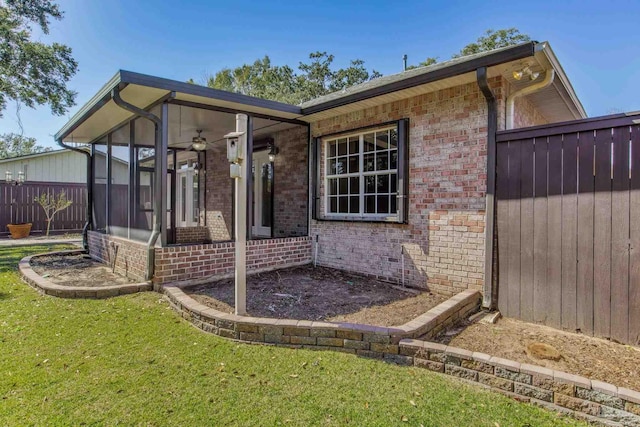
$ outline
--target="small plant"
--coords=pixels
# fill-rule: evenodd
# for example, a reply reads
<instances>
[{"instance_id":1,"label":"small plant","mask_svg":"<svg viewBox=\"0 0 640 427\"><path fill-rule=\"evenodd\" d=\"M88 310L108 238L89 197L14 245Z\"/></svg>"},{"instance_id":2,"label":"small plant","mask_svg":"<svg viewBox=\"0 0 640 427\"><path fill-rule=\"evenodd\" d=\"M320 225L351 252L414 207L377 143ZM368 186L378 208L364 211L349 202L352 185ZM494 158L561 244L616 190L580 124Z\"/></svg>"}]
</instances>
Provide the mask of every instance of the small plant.
<instances>
[{"instance_id":1,"label":"small plant","mask_svg":"<svg viewBox=\"0 0 640 427\"><path fill-rule=\"evenodd\" d=\"M33 200L40 205L45 212L47 224L46 235L49 237L50 227L55 215L59 212L64 210L70 206L73 202L67 198L66 192L63 190L56 195L55 194L51 195L48 193L43 193L38 197Z\"/></svg>"}]
</instances>

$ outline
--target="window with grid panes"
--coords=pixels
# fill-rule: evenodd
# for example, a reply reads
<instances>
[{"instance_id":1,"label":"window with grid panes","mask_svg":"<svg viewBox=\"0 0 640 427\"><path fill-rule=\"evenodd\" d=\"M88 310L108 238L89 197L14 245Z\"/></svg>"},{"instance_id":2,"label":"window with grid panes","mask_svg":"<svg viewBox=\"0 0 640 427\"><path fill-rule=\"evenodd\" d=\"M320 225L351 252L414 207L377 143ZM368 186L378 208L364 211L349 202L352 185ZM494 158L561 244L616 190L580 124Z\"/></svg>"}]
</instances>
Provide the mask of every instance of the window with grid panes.
<instances>
[{"instance_id":1,"label":"window with grid panes","mask_svg":"<svg viewBox=\"0 0 640 427\"><path fill-rule=\"evenodd\" d=\"M327 216L375 219L397 216L398 131L396 125L325 140L326 164L326 189L325 208Z\"/></svg>"}]
</instances>

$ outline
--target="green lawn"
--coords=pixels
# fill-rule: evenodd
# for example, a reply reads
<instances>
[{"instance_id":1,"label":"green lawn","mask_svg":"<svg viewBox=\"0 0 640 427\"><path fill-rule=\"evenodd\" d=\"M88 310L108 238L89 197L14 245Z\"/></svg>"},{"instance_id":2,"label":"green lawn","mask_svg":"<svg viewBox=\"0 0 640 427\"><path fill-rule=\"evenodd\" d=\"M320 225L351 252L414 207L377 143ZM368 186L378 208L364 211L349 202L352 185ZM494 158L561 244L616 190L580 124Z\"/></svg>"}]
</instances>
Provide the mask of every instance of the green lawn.
<instances>
[{"instance_id":1,"label":"green lawn","mask_svg":"<svg viewBox=\"0 0 640 427\"><path fill-rule=\"evenodd\" d=\"M66 300L42 296L20 281L16 268L17 262L25 255L51 250L45 246L0 249L0 425L175 425L184 426L245 425L249 426L306 425L503 426L583 425L571 419L491 393L421 369L397 366L344 354L240 344L201 332L177 316L158 293L144 293L104 300Z\"/></svg>"}]
</instances>

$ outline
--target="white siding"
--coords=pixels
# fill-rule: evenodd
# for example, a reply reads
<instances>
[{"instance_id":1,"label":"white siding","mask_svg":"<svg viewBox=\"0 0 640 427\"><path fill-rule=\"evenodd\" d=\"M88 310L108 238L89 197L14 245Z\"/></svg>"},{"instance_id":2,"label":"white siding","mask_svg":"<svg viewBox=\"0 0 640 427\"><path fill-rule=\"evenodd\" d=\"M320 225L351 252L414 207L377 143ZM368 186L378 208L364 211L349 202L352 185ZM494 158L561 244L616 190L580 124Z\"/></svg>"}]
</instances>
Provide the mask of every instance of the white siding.
<instances>
[{"instance_id":1,"label":"white siding","mask_svg":"<svg viewBox=\"0 0 640 427\"><path fill-rule=\"evenodd\" d=\"M14 160L0 162L0 179L4 180L6 171L11 171L13 179L17 179L19 171L25 172L25 178L27 181L48 182L59 182L86 183L86 156L82 154L72 151L61 151L33 157L17 158ZM114 161L112 169L113 184L126 184L128 181L128 166L125 162ZM96 178L107 178L103 166L102 171L97 171ZM97 162L99 166L102 162ZM100 176L102 172L104 176Z\"/></svg>"}]
</instances>

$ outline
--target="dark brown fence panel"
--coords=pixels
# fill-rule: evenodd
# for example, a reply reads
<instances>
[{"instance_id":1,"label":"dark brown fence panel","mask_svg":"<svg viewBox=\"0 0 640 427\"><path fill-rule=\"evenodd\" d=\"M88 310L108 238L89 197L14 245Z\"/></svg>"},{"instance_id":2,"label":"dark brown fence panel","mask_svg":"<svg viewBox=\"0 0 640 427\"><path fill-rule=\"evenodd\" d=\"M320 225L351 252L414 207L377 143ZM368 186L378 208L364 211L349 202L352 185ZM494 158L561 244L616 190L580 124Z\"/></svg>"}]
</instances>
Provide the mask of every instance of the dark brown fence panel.
<instances>
[{"instance_id":1,"label":"dark brown fence panel","mask_svg":"<svg viewBox=\"0 0 640 427\"><path fill-rule=\"evenodd\" d=\"M534 277L534 263L533 265L534 242L534 139L530 139L521 141L520 158L521 183L520 192L521 236L520 269L521 279L522 283L533 283ZM527 321L533 321L533 309L534 291L532 286L521 286L520 293L520 318Z\"/></svg>"},{"instance_id":2,"label":"dark brown fence panel","mask_svg":"<svg viewBox=\"0 0 640 427\"><path fill-rule=\"evenodd\" d=\"M547 310L548 285L547 276L547 213L548 209L547 196L547 188L548 166L547 160L548 148L548 142L546 137L535 138L534 155L534 254L534 277L532 286L534 290L534 301L533 303L534 321L539 322L545 322Z\"/></svg>"},{"instance_id":3,"label":"dark brown fence panel","mask_svg":"<svg viewBox=\"0 0 640 427\"><path fill-rule=\"evenodd\" d=\"M40 233L45 231L47 226L46 217L42 208L35 202L35 198L44 193L57 196L61 191L65 191L68 199L72 201L72 205L65 210L60 212L55 216L51 226L51 231L71 231L76 232L82 230L85 223L86 203L86 185L73 183L28 182L18 186L13 186L0 181L0 235L8 234L7 224L32 222L32 233Z\"/></svg>"},{"instance_id":4,"label":"dark brown fence panel","mask_svg":"<svg viewBox=\"0 0 640 427\"><path fill-rule=\"evenodd\" d=\"M578 135L574 133L563 136L562 165L562 252L562 272L561 299L562 303L561 310L561 325L563 329L577 330L577 219L577 187Z\"/></svg>"},{"instance_id":5,"label":"dark brown fence panel","mask_svg":"<svg viewBox=\"0 0 640 427\"><path fill-rule=\"evenodd\" d=\"M577 329L589 335L593 335L594 271L593 263L594 257L594 144L593 131L580 133L578 143L578 185L579 189L578 198L577 226L578 230L577 239Z\"/></svg>"},{"instance_id":6,"label":"dark brown fence panel","mask_svg":"<svg viewBox=\"0 0 640 427\"><path fill-rule=\"evenodd\" d=\"M640 343L640 230L640 126L635 126L631 128L631 162L630 185L630 235L629 241L630 247L629 270L629 331L629 342L634 343Z\"/></svg>"},{"instance_id":7,"label":"dark brown fence panel","mask_svg":"<svg viewBox=\"0 0 640 427\"><path fill-rule=\"evenodd\" d=\"M640 344L640 212L640 127L617 116L608 129L599 119L591 130L582 122L573 127L565 123L558 127L561 131L553 135L553 127L499 133L497 154L496 227L498 250L498 306L504 315L633 344Z\"/></svg>"}]
</instances>

